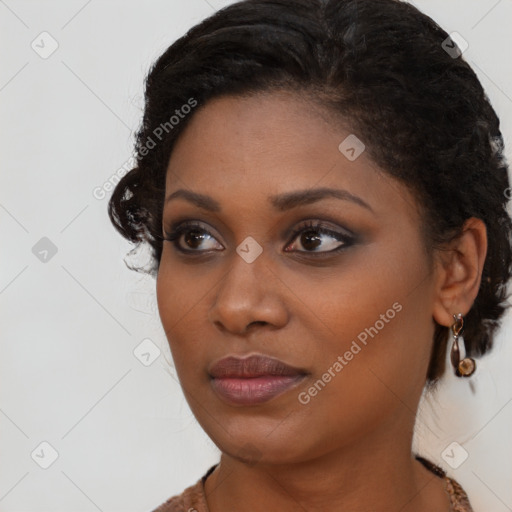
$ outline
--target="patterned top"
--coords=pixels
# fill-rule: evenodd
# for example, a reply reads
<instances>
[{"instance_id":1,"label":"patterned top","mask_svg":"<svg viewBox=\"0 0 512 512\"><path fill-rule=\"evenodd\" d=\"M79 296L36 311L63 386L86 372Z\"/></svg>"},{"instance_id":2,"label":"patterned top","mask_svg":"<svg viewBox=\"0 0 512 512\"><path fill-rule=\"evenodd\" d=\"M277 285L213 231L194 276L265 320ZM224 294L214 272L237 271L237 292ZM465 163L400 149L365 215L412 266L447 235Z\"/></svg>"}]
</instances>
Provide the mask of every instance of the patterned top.
<instances>
[{"instance_id":1,"label":"patterned top","mask_svg":"<svg viewBox=\"0 0 512 512\"><path fill-rule=\"evenodd\" d=\"M202 478L198 480L195 484L185 489L182 494L170 498L156 509L152 512L209 512L205 493L204 484L207 478L214 470L218 464L216 464L209 469ZM445 489L449 496L451 505L450 512L474 512L471 506L468 498L465 492L458 482L448 477L443 469L424 458L416 455L416 459L420 461L426 468L445 481Z\"/></svg>"}]
</instances>

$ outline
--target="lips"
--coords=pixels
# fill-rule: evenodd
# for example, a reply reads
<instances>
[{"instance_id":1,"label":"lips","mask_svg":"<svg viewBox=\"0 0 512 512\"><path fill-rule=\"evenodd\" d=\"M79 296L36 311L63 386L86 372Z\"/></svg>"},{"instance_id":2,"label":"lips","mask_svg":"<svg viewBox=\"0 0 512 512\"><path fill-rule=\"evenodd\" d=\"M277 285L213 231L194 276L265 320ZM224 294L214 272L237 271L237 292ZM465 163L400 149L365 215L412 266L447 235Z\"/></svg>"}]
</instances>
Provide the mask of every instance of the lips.
<instances>
[{"instance_id":1,"label":"lips","mask_svg":"<svg viewBox=\"0 0 512 512\"><path fill-rule=\"evenodd\" d=\"M224 358L214 364L210 370L212 388L223 400L231 404L242 405L253 405L266 402L292 388L302 381L307 374L305 370L288 365L282 361L274 358L258 355L254 355L246 358L230 357Z\"/></svg>"},{"instance_id":2,"label":"lips","mask_svg":"<svg viewBox=\"0 0 512 512\"><path fill-rule=\"evenodd\" d=\"M255 355L245 358L239 358L231 356L222 359L212 366L210 371L210 375L215 378L251 378L263 376L292 376L306 373L305 371L288 365L277 359L265 356Z\"/></svg>"}]
</instances>

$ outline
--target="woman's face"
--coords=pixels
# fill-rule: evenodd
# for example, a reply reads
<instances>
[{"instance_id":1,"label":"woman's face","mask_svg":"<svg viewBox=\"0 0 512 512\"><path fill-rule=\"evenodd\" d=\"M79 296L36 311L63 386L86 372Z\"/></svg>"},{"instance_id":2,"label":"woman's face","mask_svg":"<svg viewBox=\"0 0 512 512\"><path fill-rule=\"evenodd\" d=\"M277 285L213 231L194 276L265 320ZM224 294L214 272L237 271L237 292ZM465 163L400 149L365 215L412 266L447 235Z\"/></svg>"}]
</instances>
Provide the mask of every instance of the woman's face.
<instances>
[{"instance_id":1,"label":"woman's face","mask_svg":"<svg viewBox=\"0 0 512 512\"><path fill-rule=\"evenodd\" d=\"M366 440L394 436L401 429L409 435L427 371L434 328L432 313L435 280L420 235L420 219L413 197L403 185L377 169L353 137L338 147L351 133L327 121L321 112L292 94L274 93L247 97L226 97L212 100L196 113L178 140L168 166L166 198L180 190L197 194L198 202L180 192L164 204L163 219L164 237L178 224L194 223L173 242L165 241L157 281L159 311L184 394L201 426L223 452L242 460L280 463L304 461ZM246 368L228 363L212 379L213 365L228 356L243 358L256 354L280 360L296 370L275 375L280 369L265 365ZM314 192L330 188L338 193Z\"/></svg>"}]
</instances>

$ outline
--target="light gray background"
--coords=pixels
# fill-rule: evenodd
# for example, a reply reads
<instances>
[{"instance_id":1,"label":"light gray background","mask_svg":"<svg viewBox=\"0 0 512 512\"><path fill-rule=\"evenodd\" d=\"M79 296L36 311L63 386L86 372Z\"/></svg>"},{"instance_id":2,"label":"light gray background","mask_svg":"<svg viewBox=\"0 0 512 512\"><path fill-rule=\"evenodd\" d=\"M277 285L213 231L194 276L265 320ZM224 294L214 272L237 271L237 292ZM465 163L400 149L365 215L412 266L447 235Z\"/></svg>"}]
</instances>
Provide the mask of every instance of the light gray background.
<instances>
[{"instance_id":1,"label":"light gray background","mask_svg":"<svg viewBox=\"0 0 512 512\"><path fill-rule=\"evenodd\" d=\"M124 1L120 0L0 0L0 148L1 168L0 199L1 241L0 300L1 344L0 367L0 512L148 511L197 480L218 458L218 451L200 429L187 406L170 364L170 353L158 318L153 279L128 271L122 260L130 247L111 227L106 212L108 196L97 200L92 193L122 167L132 154L132 136L141 118L143 78L151 62L179 35L229 1L183 0ZM466 488L476 512L501 512L512 510L512 458L510 436L512 420L511 323L509 314L497 339L495 351L479 361L472 392L467 382L448 375L435 401L425 401L420 409L415 448L442 466ZM423 0L415 3L449 32L458 31L470 44L464 55L476 71L501 118L509 159L511 154L512 115L511 0ZM57 254L37 257L31 249L45 236L57 247ZM456 469L447 464L446 453L460 458L466 450L469 458ZM137 348L146 339L141 351L152 355L136 358ZM52 461L52 448L59 456L46 470L40 466ZM53 54L45 56L54 39L59 46Z\"/></svg>"}]
</instances>

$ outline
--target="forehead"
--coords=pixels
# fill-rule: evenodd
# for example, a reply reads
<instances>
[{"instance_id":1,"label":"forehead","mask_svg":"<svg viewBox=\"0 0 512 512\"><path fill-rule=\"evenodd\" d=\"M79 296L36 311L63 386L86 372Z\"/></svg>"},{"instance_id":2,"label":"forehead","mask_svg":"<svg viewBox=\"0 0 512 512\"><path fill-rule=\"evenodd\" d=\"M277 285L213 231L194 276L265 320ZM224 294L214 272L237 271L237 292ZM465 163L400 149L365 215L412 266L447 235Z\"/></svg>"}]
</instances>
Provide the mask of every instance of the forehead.
<instances>
[{"instance_id":1,"label":"forehead","mask_svg":"<svg viewBox=\"0 0 512 512\"><path fill-rule=\"evenodd\" d=\"M381 214L392 205L404 212L411 207L407 189L390 176L382 172L368 157L365 150L355 159L346 158L354 154L340 151L340 145L346 140L356 143L355 149L358 153L362 148L342 121L335 123L328 112L294 94L278 92L246 96L227 96L211 100L196 112L176 143L169 162L166 184L166 196L178 189L182 188L213 196L223 203L235 205L251 203L270 207L267 197L295 190L322 187L342 188L362 198Z\"/></svg>"}]
</instances>

